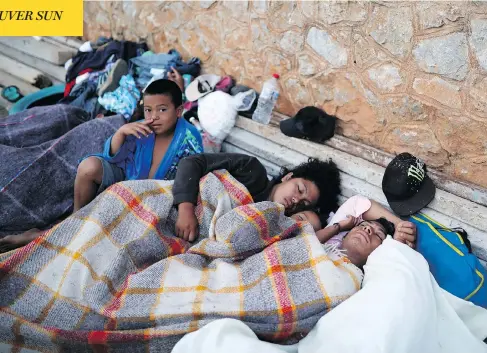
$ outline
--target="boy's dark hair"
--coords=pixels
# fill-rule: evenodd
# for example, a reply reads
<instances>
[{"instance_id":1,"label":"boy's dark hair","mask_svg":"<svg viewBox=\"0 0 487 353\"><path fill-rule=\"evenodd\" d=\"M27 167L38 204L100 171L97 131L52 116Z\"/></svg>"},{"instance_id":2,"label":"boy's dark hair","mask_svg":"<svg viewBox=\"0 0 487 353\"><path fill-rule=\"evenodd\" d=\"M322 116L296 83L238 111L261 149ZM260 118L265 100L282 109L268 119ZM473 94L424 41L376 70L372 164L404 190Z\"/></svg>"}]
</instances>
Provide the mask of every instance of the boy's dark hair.
<instances>
[{"instance_id":1,"label":"boy's dark hair","mask_svg":"<svg viewBox=\"0 0 487 353\"><path fill-rule=\"evenodd\" d=\"M144 91L144 96L149 95L166 95L170 97L176 108L182 105L182 92L178 85L174 82L170 80L165 79L161 79L155 81L148 85Z\"/></svg>"},{"instance_id":2,"label":"boy's dark hair","mask_svg":"<svg viewBox=\"0 0 487 353\"><path fill-rule=\"evenodd\" d=\"M394 224L383 217L380 218L373 221L378 223L384 228L386 235L390 235L393 236L395 232L395 228Z\"/></svg>"},{"instance_id":3,"label":"boy's dark hair","mask_svg":"<svg viewBox=\"0 0 487 353\"><path fill-rule=\"evenodd\" d=\"M282 168L280 177L278 177L278 184L285 175L291 172L293 173L292 178L302 178L313 182L319 189L320 193L318 201L315 207L319 214L328 215L331 211L335 211L338 207L338 196L341 192L340 185L340 176L339 171L335 163L331 159L327 161L323 161L313 158L309 158L307 162L302 163L293 169Z\"/></svg>"}]
</instances>

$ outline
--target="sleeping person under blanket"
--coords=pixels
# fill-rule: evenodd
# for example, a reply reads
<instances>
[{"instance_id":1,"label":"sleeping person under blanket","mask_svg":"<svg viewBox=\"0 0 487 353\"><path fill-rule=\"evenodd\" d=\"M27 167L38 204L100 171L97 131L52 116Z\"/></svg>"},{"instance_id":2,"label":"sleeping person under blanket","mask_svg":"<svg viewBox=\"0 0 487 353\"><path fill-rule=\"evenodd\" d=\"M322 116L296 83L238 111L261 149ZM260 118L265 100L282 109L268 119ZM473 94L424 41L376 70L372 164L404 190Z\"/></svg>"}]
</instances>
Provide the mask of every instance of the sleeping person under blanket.
<instances>
[{"instance_id":1,"label":"sleeping person under blanket","mask_svg":"<svg viewBox=\"0 0 487 353\"><path fill-rule=\"evenodd\" d=\"M322 224L320 218L316 212L310 210L306 210L306 211L299 212L292 215L291 218L297 221L301 222L306 221L310 223L313 228L315 232L321 229L322 228Z\"/></svg>"},{"instance_id":2,"label":"sleeping person under blanket","mask_svg":"<svg viewBox=\"0 0 487 353\"><path fill-rule=\"evenodd\" d=\"M0 256L3 274L0 278L0 301L0 343L8 349L30 341L34 350L47 346L66 351L88 351L99 344L112 351L119 350L137 351L147 349L169 353L181 336L222 317L235 318L250 326L259 337L279 343L291 343L309 332L320 318L359 290L363 274L355 265L343 259L343 253L322 246L312 231L320 228L315 213L299 212L292 218L307 222L301 226L284 214L286 208L279 202L267 200L255 203L249 190L226 171L208 173L197 185L198 197L196 211L200 231L196 243L190 243L177 237L174 230L177 216L173 195L174 183L169 181L134 180L117 183L80 211L70 216L44 236L17 251ZM300 180L281 184L283 188L301 187ZM18 322L25 335L16 335L12 322ZM7 290L15 287L23 290Z\"/></svg>"},{"instance_id":3,"label":"sleeping person under blanket","mask_svg":"<svg viewBox=\"0 0 487 353\"><path fill-rule=\"evenodd\" d=\"M340 180L338 168L333 161L321 161L317 159L311 159L290 170L284 169L279 177L269 180L266 169L257 158L245 154L223 153L205 153L191 156L181 159L176 175L173 188L174 204L179 209L175 232L177 236L191 242L198 238L198 222L195 215L195 206L198 200L200 179L211 172L224 169L230 173L235 179L246 187L252 198L252 202L271 201L284 205L286 214L289 216L301 211L316 209L326 214L336 209L338 205L338 196L340 192Z\"/></svg>"}]
</instances>

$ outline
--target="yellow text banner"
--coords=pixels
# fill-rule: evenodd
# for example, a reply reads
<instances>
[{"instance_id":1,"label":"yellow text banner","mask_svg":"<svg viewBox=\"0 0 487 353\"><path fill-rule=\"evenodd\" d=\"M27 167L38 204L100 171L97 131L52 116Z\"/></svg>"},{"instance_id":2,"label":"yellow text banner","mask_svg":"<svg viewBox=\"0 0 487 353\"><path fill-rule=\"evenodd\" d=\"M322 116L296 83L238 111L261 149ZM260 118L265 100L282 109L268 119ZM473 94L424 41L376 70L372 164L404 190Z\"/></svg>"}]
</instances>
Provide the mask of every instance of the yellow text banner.
<instances>
[{"instance_id":1,"label":"yellow text banner","mask_svg":"<svg viewBox=\"0 0 487 353\"><path fill-rule=\"evenodd\" d=\"M83 36L83 0L18 0L12 1L0 0L0 36Z\"/></svg>"}]
</instances>

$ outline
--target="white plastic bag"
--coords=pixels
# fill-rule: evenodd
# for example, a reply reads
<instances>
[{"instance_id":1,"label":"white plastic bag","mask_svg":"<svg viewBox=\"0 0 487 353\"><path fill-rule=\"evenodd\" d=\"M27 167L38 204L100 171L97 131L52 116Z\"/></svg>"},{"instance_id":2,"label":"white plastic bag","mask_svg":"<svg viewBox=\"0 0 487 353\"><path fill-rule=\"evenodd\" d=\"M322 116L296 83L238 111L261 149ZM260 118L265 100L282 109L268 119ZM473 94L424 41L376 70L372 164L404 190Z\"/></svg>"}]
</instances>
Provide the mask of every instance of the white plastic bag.
<instances>
[{"instance_id":1,"label":"white plastic bag","mask_svg":"<svg viewBox=\"0 0 487 353\"><path fill-rule=\"evenodd\" d=\"M228 135L236 122L238 111L250 109L256 97L256 93L253 89L249 91L238 93L235 97L221 91L216 91L206 95L198 100L198 118L202 128L206 132L210 135L212 141L221 144Z\"/></svg>"}]
</instances>

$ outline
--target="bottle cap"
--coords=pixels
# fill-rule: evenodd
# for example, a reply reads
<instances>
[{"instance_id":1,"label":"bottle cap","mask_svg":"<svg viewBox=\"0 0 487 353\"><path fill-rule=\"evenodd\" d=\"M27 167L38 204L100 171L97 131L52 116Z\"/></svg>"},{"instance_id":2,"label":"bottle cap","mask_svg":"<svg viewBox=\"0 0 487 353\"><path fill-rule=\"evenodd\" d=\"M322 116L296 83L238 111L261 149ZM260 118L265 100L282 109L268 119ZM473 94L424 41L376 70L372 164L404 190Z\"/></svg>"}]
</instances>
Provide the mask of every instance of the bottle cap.
<instances>
[{"instance_id":1,"label":"bottle cap","mask_svg":"<svg viewBox=\"0 0 487 353\"><path fill-rule=\"evenodd\" d=\"M276 73L274 73L273 76L274 78L279 79L280 77L280 75Z\"/></svg>"}]
</instances>

